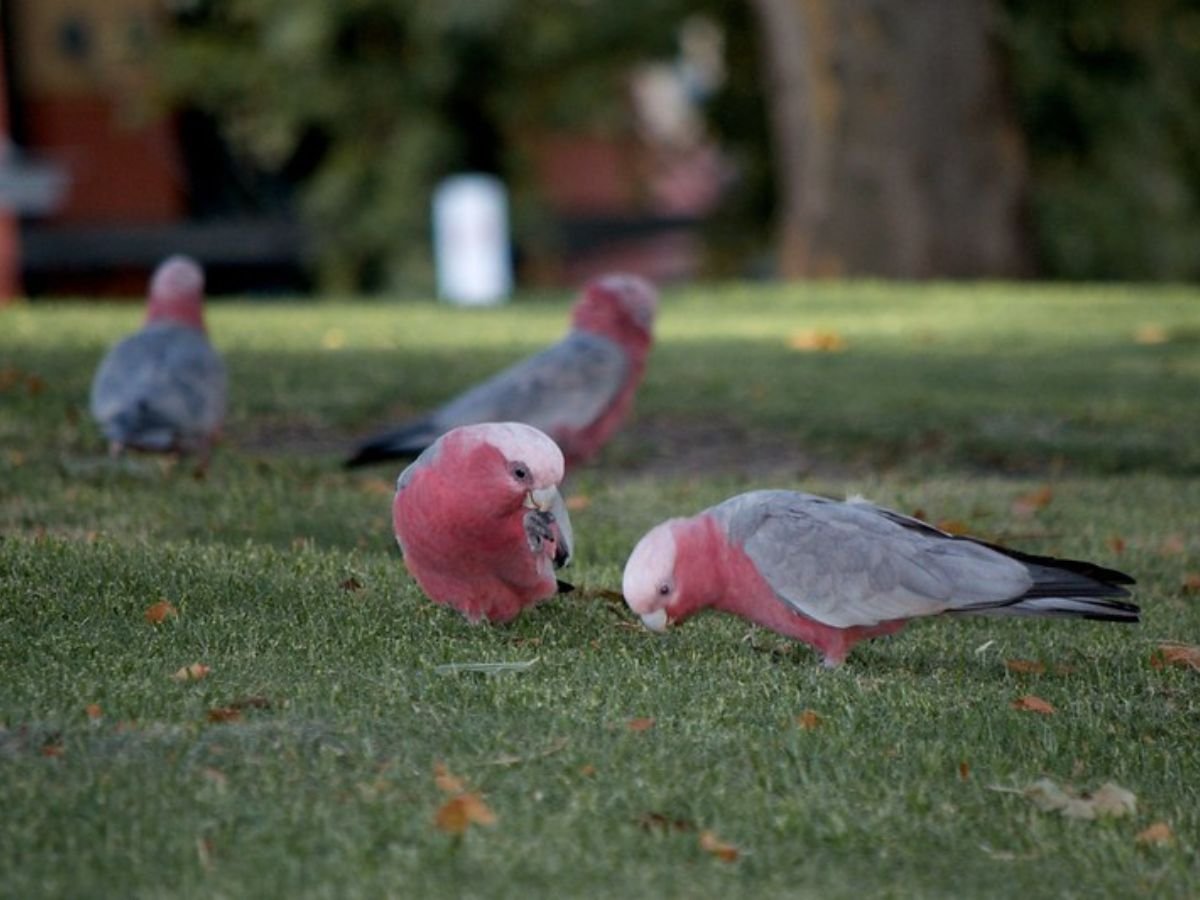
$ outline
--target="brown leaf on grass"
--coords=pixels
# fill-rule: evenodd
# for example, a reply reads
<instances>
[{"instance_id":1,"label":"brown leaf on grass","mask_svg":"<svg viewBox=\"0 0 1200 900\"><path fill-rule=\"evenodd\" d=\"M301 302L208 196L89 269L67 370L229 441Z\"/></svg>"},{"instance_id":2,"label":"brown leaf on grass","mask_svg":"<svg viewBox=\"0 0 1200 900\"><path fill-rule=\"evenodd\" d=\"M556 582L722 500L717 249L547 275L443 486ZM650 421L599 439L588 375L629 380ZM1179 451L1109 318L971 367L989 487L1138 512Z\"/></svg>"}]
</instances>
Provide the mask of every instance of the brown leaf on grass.
<instances>
[{"instance_id":1,"label":"brown leaf on grass","mask_svg":"<svg viewBox=\"0 0 1200 900\"><path fill-rule=\"evenodd\" d=\"M1200 572L1189 572L1184 575L1181 586L1184 593L1200 593Z\"/></svg>"},{"instance_id":2,"label":"brown leaf on grass","mask_svg":"<svg viewBox=\"0 0 1200 900\"><path fill-rule=\"evenodd\" d=\"M665 832L672 831L685 832L694 830L694 823L684 818L672 818L662 813L649 811L641 814L635 821L644 831L656 831Z\"/></svg>"},{"instance_id":3,"label":"brown leaf on grass","mask_svg":"<svg viewBox=\"0 0 1200 900\"><path fill-rule=\"evenodd\" d=\"M103 714L100 705L95 703L91 703L86 706L84 712L89 719L94 720L101 718Z\"/></svg>"},{"instance_id":4,"label":"brown leaf on grass","mask_svg":"<svg viewBox=\"0 0 1200 900\"><path fill-rule=\"evenodd\" d=\"M965 781L969 780L970 774L970 768L968 762L964 760L959 762L958 770L958 774L961 781Z\"/></svg>"},{"instance_id":5,"label":"brown leaf on grass","mask_svg":"<svg viewBox=\"0 0 1200 900\"><path fill-rule=\"evenodd\" d=\"M1170 665L1182 667L1200 671L1200 646L1194 646L1171 642L1165 642L1159 644L1151 656L1150 663L1153 668L1160 669Z\"/></svg>"},{"instance_id":6,"label":"brown leaf on grass","mask_svg":"<svg viewBox=\"0 0 1200 900\"><path fill-rule=\"evenodd\" d=\"M1030 694L1026 694L1019 697L1012 702L1012 708L1023 711L1035 712L1040 714L1049 715L1053 714L1057 711L1051 704L1039 697Z\"/></svg>"},{"instance_id":7,"label":"brown leaf on grass","mask_svg":"<svg viewBox=\"0 0 1200 900\"><path fill-rule=\"evenodd\" d=\"M467 793L456 794L444 803L436 812L434 824L439 830L456 835L463 835L472 824L490 826L496 822L496 815L478 793Z\"/></svg>"},{"instance_id":8,"label":"brown leaf on grass","mask_svg":"<svg viewBox=\"0 0 1200 900\"><path fill-rule=\"evenodd\" d=\"M1182 534L1174 533L1165 537L1159 546L1158 551L1161 556L1173 556L1183 554L1186 549L1186 542Z\"/></svg>"},{"instance_id":9,"label":"brown leaf on grass","mask_svg":"<svg viewBox=\"0 0 1200 900\"><path fill-rule=\"evenodd\" d=\"M165 599L148 606L144 612L144 617L147 622L154 625L160 624L167 618L171 616L178 615L178 611L175 606Z\"/></svg>"},{"instance_id":10,"label":"brown leaf on grass","mask_svg":"<svg viewBox=\"0 0 1200 900\"><path fill-rule=\"evenodd\" d=\"M1160 821L1150 825L1135 836L1135 842L1139 844L1159 846L1166 846L1174 843L1174 835L1168 823Z\"/></svg>"},{"instance_id":11,"label":"brown leaf on grass","mask_svg":"<svg viewBox=\"0 0 1200 900\"><path fill-rule=\"evenodd\" d=\"M733 862L738 859L740 852L737 847L719 838L714 831L706 829L699 833L699 844L702 850L711 854L724 862Z\"/></svg>"},{"instance_id":12,"label":"brown leaf on grass","mask_svg":"<svg viewBox=\"0 0 1200 900\"><path fill-rule=\"evenodd\" d=\"M1037 489L1017 497L1013 502L1011 508L1014 515L1027 518L1032 516L1052 502L1054 494L1052 489L1046 484Z\"/></svg>"},{"instance_id":13,"label":"brown leaf on grass","mask_svg":"<svg viewBox=\"0 0 1200 900\"><path fill-rule=\"evenodd\" d=\"M935 523L935 527L942 532L955 536L967 535L971 530L969 525L962 520L956 519L942 519Z\"/></svg>"},{"instance_id":14,"label":"brown leaf on grass","mask_svg":"<svg viewBox=\"0 0 1200 900\"><path fill-rule=\"evenodd\" d=\"M595 775L597 770L595 766L589 763L590 764L585 764L579 768L579 774L585 777L590 777Z\"/></svg>"},{"instance_id":15,"label":"brown leaf on grass","mask_svg":"<svg viewBox=\"0 0 1200 900\"><path fill-rule=\"evenodd\" d=\"M577 512L588 509L592 505L592 500L590 496L585 494L576 494L569 497L564 501L566 509L571 512Z\"/></svg>"},{"instance_id":16,"label":"brown leaf on grass","mask_svg":"<svg viewBox=\"0 0 1200 900\"><path fill-rule=\"evenodd\" d=\"M1136 344L1145 346L1160 345L1169 342L1169 333L1165 327L1157 323L1143 323L1135 330L1133 339Z\"/></svg>"},{"instance_id":17,"label":"brown leaf on grass","mask_svg":"<svg viewBox=\"0 0 1200 900\"><path fill-rule=\"evenodd\" d=\"M845 350L847 346L845 339L836 332L817 329L802 329L791 334L788 339L787 344L789 348L803 352L840 352Z\"/></svg>"},{"instance_id":18,"label":"brown leaf on grass","mask_svg":"<svg viewBox=\"0 0 1200 900\"><path fill-rule=\"evenodd\" d=\"M796 723L802 730L812 730L820 726L823 722L823 718L812 709L806 709L799 715L794 718Z\"/></svg>"},{"instance_id":19,"label":"brown leaf on grass","mask_svg":"<svg viewBox=\"0 0 1200 900\"><path fill-rule=\"evenodd\" d=\"M217 707L209 709L206 715L207 721L211 723L229 723L241 720L242 716L241 710L232 706L226 706L224 707Z\"/></svg>"},{"instance_id":20,"label":"brown leaf on grass","mask_svg":"<svg viewBox=\"0 0 1200 900\"><path fill-rule=\"evenodd\" d=\"M1008 671L1021 674L1033 674L1040 675L1046 673L1046 668L1045 664L1039 661L1023 659L1010 659L1005 661L1005 666Z\"/></svg>"},{"instance_id":21,"label":"brown leaf on grass","mask_svg":"<svg viewBox=\"0 0 1200 900\"><path fill-rule=\"evenodd\" d=\"M1070 789L1064 789L1049 778L1043 778L1022 789L1005 788L993 786L993 790L1022 794L1043 812L1057 812L1067 817L1088 820L1104 817L1118 818L1136 813L1136 796L1128 790L1111 782L1107 782L1094 792L1079 794Z\"/></svg>"},{"instance_id":22,"label":"brown leaf on grass","mask_svg":"<svg viewBox=\"0 0 1200 900\"><path fill-rule=\"evenodd\" d=\"M61 741L53 740L44 744L40 748L40 753L43 757L54 758L62 758L65 754L65 746Z\"/></svg>"},{"instance_id":23,"label":"brown leaf on grass","mask_svg":"<svg viewBox=\"0 0 1200 900\"><path fill-rule=\"evenodd\" d=\"M363 584L356 576L351 576L340 582L339 587L343 590L350 592L356 592L362 590Z\"/></svg>"},{"instance_id":24,"label":"brown leaf on grass","mask_svg":"<svg viewBox=\"0 0 1200 900\"><path fill-rule=\"evenodd\" d=\"M267 709L271 708L272 704L268 698L257 695L248 695L242 697L236 698L229 703L229 708L236 710L255 709Z\"/></svg>"},{"instance_id":25,"label":"brown leaf on grass","mask_svg":"<svg viewBox=\"0 0 1200 900\"><path fill-rule=\"evenodd\" d=\"M655 719L650 717L636 717L631 719L626 723L629 730L636 732L643 732L655 727Z\"/></svg>"},{"instance_id":26,"label":"brown leaf on grass","mask_svg":"<svg viewBox=\"0 0 1200 900\"><path fill-rule=\"evenodd\" d=\"M1126 548L1126 542L1124 538L1118 535L1111 535L1106 540L1106 545L1111 552L1118 555L1122 554Z\"/></svg>"},{"instance_id":27,"label":"brown leaf on grass","mask_svg":"<svg viewBox=\"0 0 1200 900\"><path fill-rule=\"evenodd\" d=\"M46 384L43 378L38 375L30 373L26 379L26 388L29 396L38 396L45 390Z\"/></svg>"},{"instance_id":28,"label":"brown leaf on grass","mask_svg":"<svg viewBox=\"0 0 1200 900\"><path fill-rule=\"evenodd\" d=\"M186 666L182 667L176 671L170 676L171 680L181 683L200 680L206 677L211 671L210 667L202 663L197 662Z\"/></svg>"},{"instance_id":29,"label":"brown leaf on grass","mask_svg":"<svg viewBox=\"0 0 1200 900\"><path fill-rule=\"evenodd\" d=\"M434 781L439 790L451 794L462 793L466 791L466 786L464 781L451 773L443 762L437 760L434 764Z\"/></svg>"}]
</instances>

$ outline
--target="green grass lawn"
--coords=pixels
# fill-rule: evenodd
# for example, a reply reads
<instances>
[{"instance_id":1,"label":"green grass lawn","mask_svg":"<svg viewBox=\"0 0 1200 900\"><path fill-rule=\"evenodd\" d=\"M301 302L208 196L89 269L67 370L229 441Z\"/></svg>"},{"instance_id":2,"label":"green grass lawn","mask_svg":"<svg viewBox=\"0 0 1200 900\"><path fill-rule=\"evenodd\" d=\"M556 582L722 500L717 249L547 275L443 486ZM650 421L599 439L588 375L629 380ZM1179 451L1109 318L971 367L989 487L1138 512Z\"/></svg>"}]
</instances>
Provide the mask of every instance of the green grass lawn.
<instances>
[{"instance_id":1,"label":"green grass lawn","mask_svg":"<svg viewBox=\"0 0 1200 900\"><path fill-rule=\"evenodd\" d=\"M1200 290L1176 288L842 284L794 287L714 286L667 292L646 383L633 421L593 465L568 476L578 548L574 593L527 612L509 627L476 627L424 599L404 571L387 519L396 466L345 474L336 464L358 436L430 405L563 332L566 298L527 298L501 310L456 310L429 303L212 303L208 325L232 372L228 435L205 480L146 458L110 465L85 409L90 376L105 347L141 319L137 306L43 304L0 310L0 895L15 897L510 897L989 897L1196 896L1200 868L1200 671L1150 663L1160 641L1200 644L1200 593L1185 580L1200 569ZM1133 573L1145 621L1135 628L1076 622L934 620L857 649L840 671L821 670L816 653L727 617L702 617L662 638L643 631L610 596L631 546L650 525L755 486L853 493L1036 552L1080 556ZM1044 777L1083 792L1113 781L1137 795L1137 812L1123 819L1084 821L1044 811L1014 792ZM434 780L439 762L481 796L497 820L454 837L433 824L448 795ZM732 862L701 847L706 830L738 849ZM1023 694L1050 702L1051 715L1012 708ZM144 611L165 598L177 613L151 625ZM1171 831L1168 844L1137 840L1157 822ZM202 680L171 680L193 662L210 668ZM472 663L527 664L491 673L463 667ZM1010 660L1039 662L1045 671L1011 671Z\"/></svg>"}]
</instances>

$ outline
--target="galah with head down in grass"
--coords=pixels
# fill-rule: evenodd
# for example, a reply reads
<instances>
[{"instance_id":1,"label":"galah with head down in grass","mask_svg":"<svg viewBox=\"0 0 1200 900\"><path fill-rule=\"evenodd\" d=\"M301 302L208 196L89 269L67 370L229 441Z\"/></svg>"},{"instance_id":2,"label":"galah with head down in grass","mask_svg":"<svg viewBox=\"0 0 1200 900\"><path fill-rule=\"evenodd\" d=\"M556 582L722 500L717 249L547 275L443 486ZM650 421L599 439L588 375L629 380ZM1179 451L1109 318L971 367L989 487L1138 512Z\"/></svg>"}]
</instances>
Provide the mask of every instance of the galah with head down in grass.
<instances>
[{"instance_id":1,"label":"galah with head down in grass","mask_svg":"<svg viewBox=\"0 0 1200 900\"><path fill-rule=\"evenodd\" d=\"M1032 555L999 547L974 538L949 534L921 521L855 498L842 502L793 491L767 490L740 494L689 518L675 518L657 525L639 541L626 564L622 590L629 606L651 630L660 631L705 609L723 610L817 648L829 668L840 665L857 642L899 631L910 619L941 614L1078 618L1130 623L1138 621L1139 607L1123 601L1132 577L1086 562Z\"/></svg>"},{"instance_id":2,"label":"galah with head down in grass","mask_svg":"<svg viewBox=\"0 0 1200 900\"><path fill-rule=\"evenodd\" d=\"M588 282L573 309L570 332L558 343L509 367L425 415L367 440L345 464L354 467L392 459L413 457L454 426L493 421L520 421L542 430L559 445L569 466L590 459L612 436L629 415L653 339L653 326L658 304L656 289L647 281L634 275L614 274Z\"/></svg>"},{"instance_id":3,"label":"galah with head down in grass","mask_svg":"<svg viewBox=\"0 0 1200 900\"><path fill-rule=\"evenodd\" d=\"M573 541L570 520L558 487L564 475L564 457L555 443L541 431L524 423L506 422L461 426L438 438L399 476L392 510L394 530L408 570L431 600L457 609L471 621L508 622L524 608L571 586L556 580L555 569L570 562Z\"/></svg>"},{"instance_id":4,"label":"galah with head down in grass","mask_svg":"<svg viewBox=\"0 0 1200 900\"><path fill-rule=\"evenodd\" d=\"M151 279L145 320L140 330L116 343L101 361L91 385L90 410L109 443L113 456L128 448L155 452L198 453L203 466L224 420L227 398L227 377L223 361L208 339L203 317L204 275L200 266L187 256L175 255L161 263Z\"/></svg>"}]
</instances>

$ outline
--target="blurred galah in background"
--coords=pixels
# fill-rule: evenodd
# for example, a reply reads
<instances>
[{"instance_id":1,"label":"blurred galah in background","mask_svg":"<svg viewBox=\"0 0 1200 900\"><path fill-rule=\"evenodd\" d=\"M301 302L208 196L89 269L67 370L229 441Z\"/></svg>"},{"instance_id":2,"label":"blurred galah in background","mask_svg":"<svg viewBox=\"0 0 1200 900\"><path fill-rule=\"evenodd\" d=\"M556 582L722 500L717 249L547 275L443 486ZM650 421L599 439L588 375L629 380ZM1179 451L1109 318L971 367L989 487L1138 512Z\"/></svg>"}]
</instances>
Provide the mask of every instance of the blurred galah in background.
<instances>
[{"instance_id":1,"label":"blurred galah in background","mask_svg":"<svg viewBox=\"0 0 1200 900\"><path fill-rule=\"evenodd\" d=\"M200 266L188 257L177 255L164 260L155 271L150 284L146 317L140 330L115 344L101 361L91 385L90 410L109 443L113 456L128 448L144 451L197 454L203 468L225 417L227 398L227 378L224 363L208 339L203 318L204 275Z\"/></svg>"},{"instance_id":2,"label":"blurred galah in background","mask_svg":"<svg viewBox=\"0 0 1200 900\"><path fill-rule=\"evenodd\" d=\"M366 441L346 463L348 468L417 455L447 430L462 425L495 421L519 421L540 429L559 445L569 466L588 460L608 441L629 415L653 340L653 326L658 304L657 291L648 281L634 275L614 274L588 282L573 309L570 332L556 344L509 367L425 415Z\"/></svg>"}]
</instances>

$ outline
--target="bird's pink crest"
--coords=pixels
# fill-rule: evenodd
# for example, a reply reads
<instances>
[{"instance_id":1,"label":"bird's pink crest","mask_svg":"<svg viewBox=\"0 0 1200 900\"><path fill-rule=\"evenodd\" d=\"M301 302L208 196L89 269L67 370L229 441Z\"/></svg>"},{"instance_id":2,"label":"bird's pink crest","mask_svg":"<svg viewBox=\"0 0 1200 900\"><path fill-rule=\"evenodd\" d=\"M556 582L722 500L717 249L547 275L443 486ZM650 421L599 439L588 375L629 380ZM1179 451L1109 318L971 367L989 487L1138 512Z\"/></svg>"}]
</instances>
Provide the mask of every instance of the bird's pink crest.
<instances>
[{"instance_id":1,"label":"bird's pink crest","mask_svg":"<svg viewBox=\"0 0 1200 900\"><path fill-rule=\"evenodd\" d=\"M634 613L644 616L665 607L669 597L662 592L662 586L672 586L676 562L677 544L673 529L677 520L669 520L660 524L647 533L636 545L626 564L623 575L622 589L626 602Z\"/></svg>"},{"instance_id":2,"label":"bird's pink crest","mask_svg":"<svg viewBox=\"0 0 1200 900\"><path fill-rule=\"evenodd\" d=\"M647 337L651 335L658 308L658 293L654 286L644 278L632 274L618 273L595 279L587 284L573 311L573 323L575 327L593 331L618 339L632 332Z\"/></svg>"},{"instance_id":3,"label":"bird's pink crest","mask_svg":"<svg viewBox=\"0 0 1200 900\"><path fill-rule=\"evenodd\" d=\"M173 321L204 329L202 308L205 280L202 268L192 258L182 255L174 255L163 261L154 272L149 287L149 298L146 322Z\"/></svg>"},{"instance_id":4,"label":"bird's pink crest","mask_svg":"<svg viewBox=\"0 0 1200 900\"><path fill-rule=\"evenodd\" d=\"M463 426L448 432L445 438L466 446L471 444L486 443L498 449L506 460L521 462L529 468L533 484L540 486L558 485L564 477L564 457L557 444L543 432L533 426L516 422L500 422Z\"/></svg>"}]
</instances>

